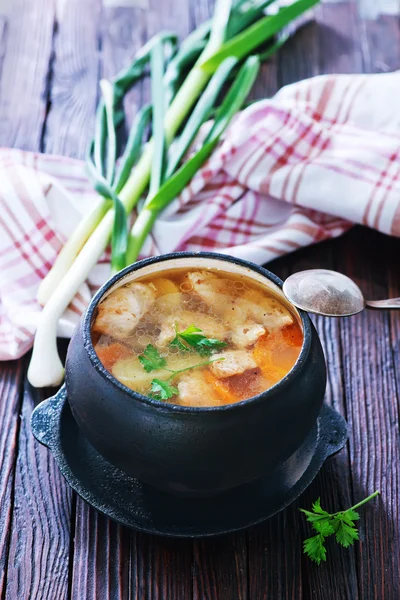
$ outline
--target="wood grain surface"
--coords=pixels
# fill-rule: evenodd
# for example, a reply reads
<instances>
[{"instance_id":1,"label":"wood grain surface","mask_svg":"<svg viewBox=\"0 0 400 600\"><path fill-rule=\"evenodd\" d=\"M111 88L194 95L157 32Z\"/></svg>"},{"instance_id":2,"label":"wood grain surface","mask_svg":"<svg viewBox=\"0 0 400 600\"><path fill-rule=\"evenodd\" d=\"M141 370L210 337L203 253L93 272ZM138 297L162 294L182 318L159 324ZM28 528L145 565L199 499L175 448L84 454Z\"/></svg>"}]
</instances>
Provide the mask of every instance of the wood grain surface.
<instances>
[{"instance_id":1,"label":"wood grain surface","mask_svg":"<svg viewBox=\"0 0 400 600\"><path fill-rule=\"evenodd\" d=\"M128 530L104 517L72 493L60 475L49 452L34 441L29 425L31 410L46 394L36 394L25 381L27 359L0 364L0 600L398 600L400 596L399 558L400 554L400 443L399 439L400 339L400 313L369 311L345 320L314 318L328 363L328 386L326 400L348 419L350 437L344 450L329 459L307 491L292 506L255 528L222 538L192 541L165 539ZM211 15L213 0L150 0L147 8L102 5L101 0L13 0L4 15L0 9L0 145L83 157L91 133L101 77L112 77L154 32L169 27L182 36ZM310 19L263 68L253 92L254 98L271 97L280 86L321 73L386 72L400 67L400 21L391 3L375 3L372 11L370 0L356 2L327 2L316 8ZM369 298L400 296L399 240L357 227L341 238L305 249L267 265L282 278L297 270L315 267L334 268L354 277ZM318 496L327 509L337 510L356 502L376 489L381 489L381 498L361 509L360 543L347 550L328 542L328 562L318 567L302 555L302 542L311 532L297 508L309 506ZM150 92L146 83L129 94L127 101L128 125Z\"/></svg>"}]
</instances>

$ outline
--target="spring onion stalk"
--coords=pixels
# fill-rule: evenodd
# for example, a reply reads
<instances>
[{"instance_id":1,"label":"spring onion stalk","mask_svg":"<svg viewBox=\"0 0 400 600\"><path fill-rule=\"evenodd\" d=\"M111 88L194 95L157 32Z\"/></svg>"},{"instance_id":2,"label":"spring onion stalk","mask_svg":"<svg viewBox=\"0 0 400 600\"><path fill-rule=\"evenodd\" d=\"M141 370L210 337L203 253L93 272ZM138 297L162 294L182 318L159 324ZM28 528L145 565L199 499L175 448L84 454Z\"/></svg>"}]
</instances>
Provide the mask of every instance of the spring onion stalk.
<instances>
[{"instance_id":1,"label":"spring onion stalk","mask_svg":"<svg viewBox=\"0 0 400 600\"><path fill-rule=\"evenodd\" d=\"M129 215L148 187L155 147L154 140L142 145L141 154L122 188L116 192L114 185L108 198L104 197L82 222L69 240L40 288L39 299L45 304L36 335L28 377L30 382L38 387L61 384L64 368L57 354L56 340L57 326L59 319L104 251L118 221L116 197ZM233 39L229 39L229 20L236 7L226 0L218 0L212 23L201 27L201 35L191 37L191 44L186 46L185 54L180 54L185 42L169 63L184 64L186 59L193 60L205 40L205 48L177 91L165 115L164 124L165 143L169 146L191 111L212 76L224 60L230 56L244 60L254 47L251 37L256 36L257 48L302 11L315 4L316 0L297 0L295 11L283 13L284 9L262 21L265 25L260 29L257 21L244 32L239 32ZM205 151L196 154L172 175L170 179L165 181L146 207L153 215L146 218L143 212L141 235L151 226L154 214L162 210L165 201L171 201L170 194L177 194L193 175L192 167L199 168L212 150L215 139L219 139L217 127L208 143L204 144ZM115 100L113 118L115 128L123 122L122 101L124 93L138 80L147 73L150 54L157 40L151 40L136 57L132 65L114 83ZM103 104L98 117L97 143L91 145L90 160L97 172L96 190L107 173L107 142L104 138L104 124L107 120L106 108ZM136 231L129 239L127 258L135 255ZM162 191L168 200L163 200L157 208L153 202ZM170 40L174 44L172 34L159 34ZM176 82L180 77L176 72L169 81ZM224 120L220 114L220 128ZM172 187L166 187L171 179ZM117 175L116 183L122 179ZM251 30L250 39L246 32ZM167 68L165 78L169 77ZM121 242L122 238L113 242Z\"/></svg>"},{"instance_id":2,"label":"spring onion stalk","mask_svg":"<svg viewBox=\"0 0 400 600\"><path fill-rule=\"evenodd\" d=\"M241 59L252 52L266 40L272 37L282 29L289 22L300 16L306 10L317 4L319 0L297 0L296 2L280 9L278 13L274 15L264 17L222 45L219 50L209 57L204 57L201 66L205 71L212 73L223 60L229 56L234 56Z\"/></svg>"},{"instance_id":3,"label":"spring onion stalk","mask_svg":"<svg viewBox=\"0 0 400 600\"><path fill-rule=\"evenodd\" d=\"M128 244L127 259L129 263L134 262L138 257L142 247L156 220L161 211L165 209L168 204L176 198L211 154L234 115L240 109L252 87L258 73L260 64L258 57L252 55L244 63L216 114L215 121L200 150L192 157L171 177L167 181L143 208L133 226ZM228 69L233 68L234 59L226 59ZM228 71L224 68L224 76L228 76ZM225 66L223 62L221 69Z\"/></svg>"},{"instance_id":4,"label":"spring onion stalk","mask_svg":"<svg viewBox=\"0 0 400 600\"><path fill-rule=\"evenodd\" d=\"M117 146L115 129L114 124L114 93L112 84L108 81L104 79L100 81L100 87L102 92L106 114L107 134L108 139L107 150L106 173L106 179L111 184L113 183L115 168Z\"/></svg>"},{"instance_id":5,"label":"spring onion stalk","mask_svg":"<svg viewBox=\"0 0 400 600\"><path fill-rule=\"evenodd\" d=\"M37 295L38 302L44 306L52 295L90 236L100 223L110 206L110 201L105 199L99 201L99 206L90 211L82 220L77 228L65 243L52 268L40 284ZM170 32L162 32L150 39L138 52L130 65L122 70L114 81L114 92L115 98L122 102L124 94L141 78L145 75L151 52L154 46L161 40L165 43L176 44L177 38L175 34ZM105 159L107 123L104 102L101 98L96 115L95 138L90 145L89 156L93 153L95 165L100 175L105 176ZM124 118L121 110L114 110L115 127L120 126ZM144 159L142 168L148 163ZM145 184L140 193L145 189Z\"/></svg>"},{"instance_id":6,"label":"spring onion stalk","mask_svg":"<svg viewBox=\"0 0 400 600\"><path fill-rule=\"evenodd\" d=\"M153 108L152 115L152 129L154 144L153 158L151 171L149 191L150 196L154 195L160 187L163 181L165 166L166 142L164 129L165 107L165 97L163 85L164 65L164 54L162 44L157 44L152 51L151 56L151 95Z\"/></svg>"}]
</instances>

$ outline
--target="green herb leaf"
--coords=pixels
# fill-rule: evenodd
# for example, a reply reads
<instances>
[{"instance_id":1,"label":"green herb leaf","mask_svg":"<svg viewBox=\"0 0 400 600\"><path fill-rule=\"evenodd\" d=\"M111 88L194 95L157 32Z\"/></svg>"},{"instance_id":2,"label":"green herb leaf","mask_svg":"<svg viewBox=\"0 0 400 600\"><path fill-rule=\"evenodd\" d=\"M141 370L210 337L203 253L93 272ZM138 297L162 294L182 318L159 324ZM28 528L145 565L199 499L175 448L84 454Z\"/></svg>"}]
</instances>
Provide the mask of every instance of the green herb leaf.
<instances>
[{"instance_id":1,"label":"green herb leaf","mask_svg":"<svg viewBox=\"0 0 400 600\"><path fill-rule=\"evenodd\" d=\"M319 565L322 561L326 561L326 549L324 544L325 538L321 533L317 535L309 538L304 541L303 546L304 552L308 557Z\"/></svg>"},{"instance_id":2,"label":"green herb leaf","mask_svg":"<svg viewBox=\"0 0 400 600\"><path fill-rule=\"evenodd\" d=\"M228 345L223 341L212 338L208 338L203 334L202 330L192 324L182 332L176 331L176 338L170 343L177 346L179 342L185 341L188 346L195 349L200 355L209 355L214 351L225 348Z\"/></svg>"},{"instance_id":3,"label":"green herb leaf","mask_svg":"<svg viewBox=\"0 0 400 600\"><path fill-rule=\"evenodd\" d=\"M158 400L167 400L173 396L178 394L178 389L170 384L166 381L164 381L157 379L153 379L151 383L151 396Z\"/></svg>"},{"instance_id":4,"label":"green herb leaf","mask_svg":"<svg viewBox=\"0 0 400 600\"><path fill-rule=\"evenodd\" d=\"M319 497L312 506L313 512L302 509L298 509L306 515L306 519L310 522L317 535L304 541L304 553L308 555L310 559L320 564L321 560L326 560L326 549L324 545L325 538L334 534L337 543L346 548L353 544L359 537L358 530L353 521L359 520L359 514L355 509L376 497L380 493L377 491L355 505L344 511L333 513L329 513L321 508Z\"/></svg>"},{"instance_id":5,"label":"green herb leaf","mask_svg":"<svg viewBox=\"0 0 400 600\"><path fill-rule=\"evenodd\" d=\"M321 508L320 503L320 498L319 498L313 503L312 508L314 513L322 514L325 515L329 515L329 513Z\"/></svg>"},{"instance_id":6,"label":"green herb leaf","mask_svg":"<svg viewBox=\"0 0 400 600\"><path fill-rule=\"evenodd\" d=\"M151 344L149 344L144 351L143 354L138 357L145 371L149 372L163 368L166 364L166 359L160 355L158 350Z\"/></svg>"},{"instance_id":7,"label":"green herb leaf","mask_svg":"<svg viewBox=\"0 0 400 600\"><path fill-rule=\"evenodd\" d=\"M343 546L347 547L353 544L355 540L359 539L358 531L353 522L351 525L345 522L342 516L338 515L334 519L334 529L336 534L335 537L337 542Z\"/></svg>"}]
</instances>

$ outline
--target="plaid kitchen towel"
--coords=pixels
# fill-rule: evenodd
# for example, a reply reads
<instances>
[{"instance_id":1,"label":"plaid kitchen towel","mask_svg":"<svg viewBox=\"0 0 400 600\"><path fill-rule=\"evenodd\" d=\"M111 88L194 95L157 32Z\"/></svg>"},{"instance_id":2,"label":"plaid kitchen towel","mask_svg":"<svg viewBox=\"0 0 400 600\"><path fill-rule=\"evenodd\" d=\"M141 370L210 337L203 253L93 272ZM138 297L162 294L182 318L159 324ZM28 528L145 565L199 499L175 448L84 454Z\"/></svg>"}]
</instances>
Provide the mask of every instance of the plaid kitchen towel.
<instances>
[{"instance_id":1,"label":"plaid kitchen towel","mask_svg":"<svg viewBox=\"0 0 400 600\"><path fill-rule=\"evenodd\" d=\"M215 250L263 264L277 257L313 243L340 235L357 222L391 235L400 236L400 113L398 106L400 87L400 71L390 74L321 76L285 87L272 99L253 104L239 115L228 130L222 143L184 191L159 218L141 256L186 250ZM66 158L2 149L0 158L0 359L18 358L31 347L40 309L35 297L39 283L50 268L61 246L96 197L85 175L82 162ZM109 271L107 252L60 320L59 335L69 336L95 289L107 279Z\"/></svg>"}]
</instances>

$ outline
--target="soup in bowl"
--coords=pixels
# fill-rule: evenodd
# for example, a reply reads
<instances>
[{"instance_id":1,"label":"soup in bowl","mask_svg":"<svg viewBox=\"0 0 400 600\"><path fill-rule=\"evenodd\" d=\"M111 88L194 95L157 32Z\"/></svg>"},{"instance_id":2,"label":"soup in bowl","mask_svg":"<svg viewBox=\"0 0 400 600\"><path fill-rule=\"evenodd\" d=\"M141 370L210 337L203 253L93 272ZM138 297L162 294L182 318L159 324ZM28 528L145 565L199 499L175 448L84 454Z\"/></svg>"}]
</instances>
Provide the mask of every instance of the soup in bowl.
<instances>
[{"instance_id":1,"label":"soup in bowl","mask_svg":"<svg viewBox=\"0 0 400 600\"><path fill-rule=\"evenodd\" d=\"M303 342L301 320L272 290L243 274L213 269L180 268L140 277L115 289L99 304L92 327L92 338L96 353L105 368L125 386L145 396L183 406L219 406L233 403L253 397L267 390L287 375L297 361Z\"/></svg>"},{"instance_id":2,"label":"soup in bowl","mask_svg":"<svg viewBox=\"0 0 400 600\"><path fill-rule=\"evenodd\" d=\"M315 425L322 404L326 381L326 368L319 339L306 313L299 311L286 300L281 290L281 281L267 270L242 260L212 253L178 253L141 261L127 268L108 281L94 297L71 341L66 363L66 384L73 415L86 437L104 458L125 472L144 482L169 492L194 496L211 495L249 482L269 473L297 450Z\"/></svg>"}]
</instances>

